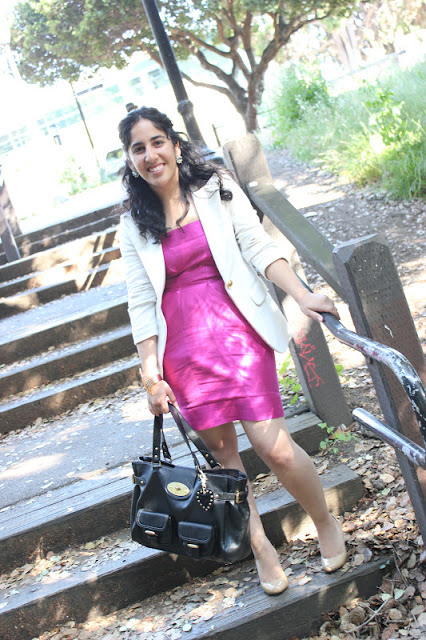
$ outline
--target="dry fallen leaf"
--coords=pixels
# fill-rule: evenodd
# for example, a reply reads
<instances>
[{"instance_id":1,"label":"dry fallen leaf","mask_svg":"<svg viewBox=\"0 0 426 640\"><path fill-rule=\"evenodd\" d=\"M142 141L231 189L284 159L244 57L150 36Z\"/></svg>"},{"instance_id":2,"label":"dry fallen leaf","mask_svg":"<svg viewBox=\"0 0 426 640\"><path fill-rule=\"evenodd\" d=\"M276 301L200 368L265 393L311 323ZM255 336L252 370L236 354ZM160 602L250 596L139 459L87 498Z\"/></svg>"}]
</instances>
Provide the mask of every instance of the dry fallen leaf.
<instances>
[{"instance_id":1,"label":"dry fallen leaf","mask_svg":"<svg viewBox=\"0 0 426 640\"><path fill-rule=\"evenodd\" d=\"M393 608L389 610L388 613L389 618L393 621L397 621L402 620L403 616L403 615L399 609Z\"/></svg>"}]
</instances>

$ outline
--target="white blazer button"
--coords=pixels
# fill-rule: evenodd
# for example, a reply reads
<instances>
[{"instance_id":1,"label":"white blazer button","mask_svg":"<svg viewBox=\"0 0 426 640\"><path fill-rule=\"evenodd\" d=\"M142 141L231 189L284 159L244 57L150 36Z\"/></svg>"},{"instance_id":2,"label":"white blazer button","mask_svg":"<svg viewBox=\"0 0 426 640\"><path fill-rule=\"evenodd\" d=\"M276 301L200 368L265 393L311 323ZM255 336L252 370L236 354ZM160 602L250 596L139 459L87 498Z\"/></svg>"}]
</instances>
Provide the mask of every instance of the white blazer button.
<instances>
[{"instance_id":1,"label":"white blazer button","mask_svg":"<svg viewBox=\"0 0 426 640\"><path fill-rule=\"evenodd\" d=\"M232 280L229 280L226 286L228 287L226 288L230 288L231 287L233 283Z\"/></svg>"}]
</instances>

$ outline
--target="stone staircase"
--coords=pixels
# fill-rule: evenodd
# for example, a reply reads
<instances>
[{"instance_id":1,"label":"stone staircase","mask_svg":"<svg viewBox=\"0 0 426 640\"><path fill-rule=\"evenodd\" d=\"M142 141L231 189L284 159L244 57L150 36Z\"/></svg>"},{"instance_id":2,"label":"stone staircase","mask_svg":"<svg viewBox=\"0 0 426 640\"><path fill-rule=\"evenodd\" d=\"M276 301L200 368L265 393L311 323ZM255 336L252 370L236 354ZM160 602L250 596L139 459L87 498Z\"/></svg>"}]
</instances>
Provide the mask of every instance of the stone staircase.
<instances>
[{"instance_id":1,"label":"stone staircase","mask_svg":"<svg viewBox=\"0 0 426 640\"><path fill-rule=\"evenodd\" d=\"M0 442L0 490L3 494L0 512L0 563L3 580L10 574L17 576L16 588L0 592L0 639L5 640L31 640L44 631L73 620L80 623L96 613L106 614L163 592L201 575L212 581L217 563L178 558L132 544L119 557L109 553L92 566L76 565L52 575L28 577L28 566L39 559L71 548L76 554L92 542L116 533L120 539L127 538L131 488L129 460L150 452L150 419L142 392L137 391L142 407L136 410L138 423L127 422L119 433L112 429L117 414L101 407L97 414L97 431L87 411L77 409L119 391L124 396L136 384L138 363L128 321L126 294L117 244L116 222L109 209L73 222L65 231L59 224L20 242L28 257L0 268L0 433L6 434ZM373 594L381 581L388 560L374 557L368 563L331 575L315 572L309 584L297 585L297 570L286 593L273 598L266 596L255 581L245 593L243 609L225 611L212 622L201 622L185 638L247 638L278 640L306 635L319 623L321 615L358 596ZM309 519L283 488L259 497L258 503L265 529L275 545L298 537L307 525ZM345 465L332 466L321 476L330 510L337 515L354 509L363 494L362 480ZM303 406L286 410L290 432L296 441L311 454L317 453L322 433L318 426L319 419ZM251 479L267 471L239 426L239 449ZM191 464L168 415L164 423L174 462ZM110 466L102 466L96 456L105 439L111 438L121 450ZM79 442L91 460L82 465L78 475L67 473L67 461L76 468ZM53 481L41 484L41 466L51 465ZM73 429L69 443L65 447L65 439ZM72 412L68 423L62 416Z\"/></svg>"}]
</instances>

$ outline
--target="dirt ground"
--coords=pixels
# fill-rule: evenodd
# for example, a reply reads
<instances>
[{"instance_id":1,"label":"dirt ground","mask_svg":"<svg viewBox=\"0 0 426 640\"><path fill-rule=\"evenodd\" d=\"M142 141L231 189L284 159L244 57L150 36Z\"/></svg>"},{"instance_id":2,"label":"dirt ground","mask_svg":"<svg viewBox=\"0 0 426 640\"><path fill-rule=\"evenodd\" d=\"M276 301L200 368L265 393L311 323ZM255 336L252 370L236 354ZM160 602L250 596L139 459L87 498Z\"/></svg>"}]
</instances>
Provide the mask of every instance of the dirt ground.
<instances>
[{"instance_id":1,"label":"dirt ground","mask_svg":"<svg viewBox=\"0 0 426 640\"><path fill-rule=\"evenodd\" d=\"M385 579L379 592L368 600L355 600L324 618L319 633L311 638L326 640L396 640L400 638L421 638L426 636L426 579L424 546L394 453L387 445L361 434L355 427L347 431L357 438L337 447L339 452L333 453L329 446L314 459L320 474L337 460L345 463L362 476L365 494L356 511L344 514L343 522L350 558L342 571L369 561L374 553L393 556L396 570ZM284 151L270 151L268 159L276 184L299 210L334 244L373 233L381 233L389 244L397 266L422 344L426 342L425 302L426 282L426 202L393 202L380 195L348 185L341 185L333 176L296 162ZM258 584L253 564L250 560L235 567L219 569L213 577L197 580L108 616L99 617L80 625L71 621L64 626L42 634L38 640L83 640L127 638L133 640L176 640L195 628L197 621L214 619L215 614L227 608L244 606L244 592ZM14 586L25 575L44 580L77 564L102 562L102 555L125 557L131 543L120 533L44 559L36 565L27 565L5 579L8 587ZM350 407L362 406L380 417L380 411L363 357L328 336L330 348L337 362L343 365L342 382ZM290 580L295 567L304 566L303 583L309 582L320 566L316 538L309 537L302 542L294 541L280 548L279 553ZM335 297L344 324L352 329L349 312L322 280L305 267L312 287ZM257 495L273 490L278 486L273 475L260 475L253 484Z\"/></svg>"}]
</instances>

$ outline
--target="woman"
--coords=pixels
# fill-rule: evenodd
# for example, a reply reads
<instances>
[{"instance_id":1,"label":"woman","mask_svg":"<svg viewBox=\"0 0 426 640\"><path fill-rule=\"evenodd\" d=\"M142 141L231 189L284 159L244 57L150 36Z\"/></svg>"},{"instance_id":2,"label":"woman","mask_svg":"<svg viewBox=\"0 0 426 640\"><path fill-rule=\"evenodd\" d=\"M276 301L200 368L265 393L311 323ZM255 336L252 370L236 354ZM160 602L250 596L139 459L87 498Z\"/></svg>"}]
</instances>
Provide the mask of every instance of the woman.
<instances>
[{"instance_id":1,"label":"woman","mask_svg":"<svg viewBox=\"0 0 426 640\"><path fill-rule=\"evenodd\" d=\"M127 210L121 221L121 248L127 276L129 307L133 336L142 364L142 381L147 391L150 411L155 415L168 412L168 402L177 403L184 416L224 467L243 469L233 422L239 419L256 452L312 518L317 529L323 568L328 572L340 568L346 560L344 538L338 522L329 514L318 475L308 455L293 442L286 427L275 367L274 350L285 351L287 344L286 321L268 293L258 272L293 296L306 316L322 321L321 310L338 315L332 301L325 296L313 294L304 288L266 232L243 192L224 171L201 157L194 146L175 132L169 118L153 108L142 107L129 113L119 124L119 135L128 158L123 183L128 193ZM287 581L274 548L265 534L251 489L249 495L251 543L262 588L269 594L281 593L287 586Z\"/></svg>"}]
</instances>

